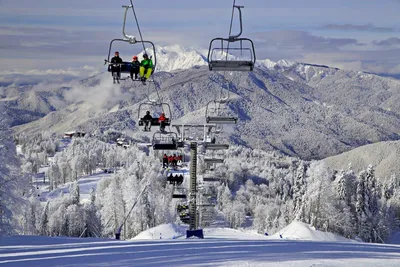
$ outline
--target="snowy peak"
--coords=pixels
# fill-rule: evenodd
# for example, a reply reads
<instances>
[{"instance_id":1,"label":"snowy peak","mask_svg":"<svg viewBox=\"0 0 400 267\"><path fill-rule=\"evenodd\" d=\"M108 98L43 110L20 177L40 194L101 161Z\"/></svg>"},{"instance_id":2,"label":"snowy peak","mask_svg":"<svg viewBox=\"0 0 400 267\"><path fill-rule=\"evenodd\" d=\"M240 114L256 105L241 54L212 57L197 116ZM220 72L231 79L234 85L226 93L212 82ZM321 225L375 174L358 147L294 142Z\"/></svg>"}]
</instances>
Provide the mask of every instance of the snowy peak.
<instances>
[{"instance_id":1,"label":"snowy peak","mask_svg":"<svg viewBox=\"0 0 400 267\"><path fill-rule=\"evenodd\" d=\"M207 59L205 55L205 51L202 53L194 49L184 47L180 45L174 45L170 46L156 46L157 64L157 71L162 71L171 72L176 70L189 69L196 66L200 66L207 65Z\"/></svg>"},{"instance_id":2,"label":"snowy peak","mask_svg":"<svg viewBox=\"0 0 400 267\"><path fill-rule=\"evenodd\" d=\"M170 46L156 46L157 64L157 71L162 71L171 72L177 70L189 69L198 66L203 66L207 65L207 58L208 50L197 50L193 48L190 48L179 45L172 45ZM276 62L269 59L261 59L256 62L256 67L263 69L274 70L282 73L291 80L297 80L299 79L307 82L314 77L324 77L330 73L338 70L327 66L295 62L287 60L280 60ZM229 59L236 58L232 55L228 55Z\"/></svg>"}]
</instances>

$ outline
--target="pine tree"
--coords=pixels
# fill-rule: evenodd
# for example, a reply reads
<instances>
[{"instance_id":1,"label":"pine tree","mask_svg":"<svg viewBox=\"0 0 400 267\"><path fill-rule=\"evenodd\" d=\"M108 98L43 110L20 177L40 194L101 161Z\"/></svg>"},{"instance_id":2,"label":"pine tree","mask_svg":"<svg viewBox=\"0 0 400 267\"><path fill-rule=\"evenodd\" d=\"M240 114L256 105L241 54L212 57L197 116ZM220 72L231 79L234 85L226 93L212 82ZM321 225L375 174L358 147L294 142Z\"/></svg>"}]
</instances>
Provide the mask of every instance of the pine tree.
<instances>
[{"instance_id":1,"label":"pine tree","mask_svg":"<svg viewBox=\"0 0 400 267\"><path fill-rule=\"evenodd\" d=\"M70 185L70 195L72 202L73 205L79 205L80 201L80 191L79 186L77 180Z\"/></svg>"},{"instance_id":2,"label":"pine tree","mask_svg":"<svg viewBox=\"0 0 400 267\"><path fill-rule=\"evenodd\" d=\"M39 229L41 235L49 235L48 223L49 221L49 208L50 202L48 201L47 200L45 208L43 210L41 217Z\"/></svg>"}]
</instances>

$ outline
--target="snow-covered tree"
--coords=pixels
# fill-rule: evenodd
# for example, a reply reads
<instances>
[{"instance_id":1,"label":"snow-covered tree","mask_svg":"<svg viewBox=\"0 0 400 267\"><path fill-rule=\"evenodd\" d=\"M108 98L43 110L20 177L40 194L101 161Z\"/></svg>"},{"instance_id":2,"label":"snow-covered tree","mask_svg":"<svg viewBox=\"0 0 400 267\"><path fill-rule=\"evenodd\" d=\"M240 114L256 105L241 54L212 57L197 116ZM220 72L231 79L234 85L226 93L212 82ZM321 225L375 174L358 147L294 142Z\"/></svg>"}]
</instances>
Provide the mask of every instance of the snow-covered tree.
<instances>
[{"instance_id":1,"label":"snow-covered tree","mask_svg":"<svg viewBox=\"0 0 400 267\"><path fill-rule=\"evenodd\" d=\"M77 180L70 185L70 194L71 200L73 205L79 205L80 201L80 191L79 186Z\"/></svg>"},{"instance_id":2,"label":"snow-covered tree","mask_svg":"<svg viewBox=\"0 0 400 267\"><path fill-rule=\"evenodd\" d=\"M2 111L2 105L0 102L0 184L0 236L15 233L20 230L19 220L20 216L23 216L23 212L25 208L25 201L23 201L23 195L28 192L28 183L29 185L28 175L22 175L20 172L20 162L18 156L17 158L16 150L8 123L6 119L6 115Z\"/></svg>"}]
</instances>

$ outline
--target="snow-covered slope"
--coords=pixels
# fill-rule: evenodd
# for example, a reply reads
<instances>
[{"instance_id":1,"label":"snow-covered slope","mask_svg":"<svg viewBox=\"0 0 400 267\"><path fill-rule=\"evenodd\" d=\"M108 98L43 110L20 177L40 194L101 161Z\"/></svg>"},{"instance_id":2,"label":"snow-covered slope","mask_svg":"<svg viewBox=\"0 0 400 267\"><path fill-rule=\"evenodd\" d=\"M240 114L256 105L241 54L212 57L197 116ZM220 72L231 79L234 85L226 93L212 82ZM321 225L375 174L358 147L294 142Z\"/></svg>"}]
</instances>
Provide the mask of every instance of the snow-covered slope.
<instances>
[{"instance_id":1,"label":"snow-covered slope","mask_svg":"<svg viewBox=\"0 0 400 267\"><path fill-rule=\"evenodd\" d=\"M239 238L226 236L222 231L219 235L216 228L214 234L216 238L205 236L205 239L144 240L118 241L107 239L23 236L3 237L0 241L0 265L11 266L9 267L54 266L64 267L71 266L144 266L148 267L163 266L225 266L246 267L250 266L261 267L281 267L285 266L307 267L311 266L332 267L352 266L357 267L397 267L400 260L400 246L352 242L337 242L294 240L276 240L255 238L250 235L246 239L244 234Z\"/></svg>"},{"instance_id":2,"label":"snow-covered slope","mask_svg":"<svg viewBox=\"0 0 400 267\"><path fill-rule=\"evenodd\" d=\"M173 239L180 238L186 236L186 231L188 227L170 223L168 224L163 224L146 230L140 233L132 239L137 240L150 240L169 239Z\"/></svg>"},{"instance_id":3,"label":"snow-covered slope","mask_svg":"<svg viewBox=\"0 0 400 267\"><path fill-rule=\"evenodd\" d=\"M400 81L364 73L340 70L322 66L285 61L260 60L254 72L228 74L227 78L230 82L229 94L232 100L227 110L238 114L239 122L233 131L222 137L238 144L267 149L277 149L287 154L308 159L319 159L338 154L366 144L383 141L400 139ZM167 70L172 72L158 72L153 75L161 87L157 95L153 85L146 86L126 80L120 86L112 85L109 73L101 74L87 79L78 84L71 84L70 89L62 91L59 95L60 101L75 103L70 106L60 106L43 119L13 128L17 132L36 132L44 129L60 133L64 131L82 127L89 132L99 128L112 128L122 131L137 131L136 122L140 103L146 100L149 92L151 99L157 99L159 94L172 110L172 118L176 121L190 123L204 123L207 103L228 93L222 74L208 71L203 53L176 45L168 47L157 47L158 54L159 70ZM158 111L154 110L152 115L158 115ZM143 108L152 109L148 106Z\"/></svg>"},{"instance_id":4,"label":"snow-covered slope","mask_svg":"<svg viewBox=\"0 0 400 267\"><path fill-rule=\"evenodd\" d=\"M400 91L400 85L379 77L374 78L373 88L364 83L374 101L356 93L359 87L348 87L350 98L328 97L332 92L319 87L311 87L306 83L289 79L281 73L274 70L257 69L252 73L236 73L229 75L230 83L229 93L232 100L228 107L229 111L239 115L239 123L229 135L224 137L236 143L268 149L278 149L285 153L307 159L318 159L337 154L365 144L398 138L400 107L396 101ZM135 123L141 101L146 100L147 91L151 93L150 99L158 99L154 87L135 84L129 81L123 81L121 88L109 86L106 76L100 76L101 83L93 87L88 86L70 90L67 95L73 94L82 95L78 99L85 99L92 104L90 109L85 108L81 111L75 107L68 107L48 115L58 119L46 117L31 124L22 125L14 128L16 132L27 132L45 129L57 132L83 127L89 133L100 126L122 130L136 130ZM190 123L205 123L205 106L220 95L227 95L226 84L221 74L209 72L207 66L197 68L177 71L171 74L163 72L154 75L160 84L159 96L172 108L173 119ZM356 99L362 100L364 104L355 105ZM358 77L353 76L347 78L349 83ZM82 108L87 106L80 102ZM58 116L59 111L65 115ZM386 98L380 98L383 93ZM153 115L157 115L155 109ZM152 109L148 106L143 108Z\"/></svg>"},{"instance_id":5,"label":"snow-covered slope","mask_svg":"<svg viewBox=\"0 0 400 267\"><path fill-rule=\"evenodd\" d=\"M327 241L336 242L347 242L354 241L344 238L344 237L327 232L324 232L317 230L309 225L298 221L293 221L293 222L278 232L270 236L270 238L278 239L299 240Z\"/></svg>"},{"instance_id":6,"label":"snow-covered slope","mask_svg":"<svg viewBox=\"0 0 400 267\"><path fill-rule=\"evenodd\" d=\"M400 156L400 141L389 141L385 142L381 142L360 147L333 157L329 157L323 160L329 167L339 170L348 167L352 169L356 173L366 169L369 165L373 166L377 176L383 179L388 178L392 175L399 177L400 175L400 165L398 164Z\"/></svg>"}]
</instances>

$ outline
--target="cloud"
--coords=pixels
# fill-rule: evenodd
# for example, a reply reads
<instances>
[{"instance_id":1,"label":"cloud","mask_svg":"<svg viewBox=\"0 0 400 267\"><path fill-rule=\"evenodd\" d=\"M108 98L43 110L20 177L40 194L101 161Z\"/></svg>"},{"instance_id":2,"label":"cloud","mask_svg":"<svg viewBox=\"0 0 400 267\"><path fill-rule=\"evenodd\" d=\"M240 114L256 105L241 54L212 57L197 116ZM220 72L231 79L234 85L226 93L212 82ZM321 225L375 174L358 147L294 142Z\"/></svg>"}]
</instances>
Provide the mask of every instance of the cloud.
<instances>
[{"instance_id":1,"label":"cloud","mask_svg":"<svg viewBox=\"0 0 400 267\"><path fill-rule=\"evenodd\" d=\"M22 70L24 71L14 70L6 70L0 71L0 85L5 87L10 86L33 85L42 84L63 83L78 79L89 77L99 73L99 70L93 67L89 66L85 66L78 68L54 69L39 70L41 69Z\"/></svg>"},{"instance_id":2,"label":"cloud","mask_svg":"<svg viewBox=\"0 0 400 267\"><path fill-rule=\"evenodd\" d=\"M384 46L386 47L391 46L395 46L400 45L400 38L394 37L390 38L389 38L385 40L379 41L373 41L373 44L377 46Z\"/></svg>"},{"instance_id":3,"label":"cloud","mask_svg":"<svg viewBox=\"0 0 400 267\"><path fill-rule=\"evenodd\" d=\"M371 24L360 25L348 24L329 24L324 26L323 25L322 29L327 30L351 31L371 32L379 32L383 33L390 32L395 32L398 30L397 29L389 27L378 27Z\"/></svg>"},{"instance_id":4,"label":"cloud","mask_svg":"<svg viewBox=\"0 0 400 267\"><path fill-rule=\"evenodd\" d=\"M307 53L302 56L301 61L311 63L317 63L330 66L331 67L336 67L341 69L359 71L364 71L373 73L384 74L391 76L396 76L400 74L400 63L396 59L396 55L400 54L400 49L391 49L393 50L379 51L368 50L366 51L342 51L330 53ZM293 59L296 61L300 61L300 60Z\"/></svg>"},{"instance_id":5,"label":"cloud","mask_svg":"<svg viewBox=\"0 0 400 267\"><path fill-rule=\"evenodd\" d=\"M294 57L298 58L301 55L306 53L335 52L349 46L356 46L359 44L357 40L352 38L333 38L311 35L310 33L303 31L274 31L272 32L262 32L251 35L251 37L256 44L259 57L267 57L273 59L290 59Z\"/></svg>"},{"instance_id":6,"label":"cloud","mask_svg":"<svg viewBox=\"0 0 400 267\"><path fill-rule=\"evenodd\" d=\"M357 39L349 38L331 38L313 35L303 31L275 31L258 33L251 37L255 43L256 47L257 58L260 59L268 58L274 61L285 59L293 61L326 65L343 69L361 71L365 71L375 73L385 73L391 75L400 74L399 69L400 61L398 58L400 51L394 45L399 43L400 39L390 39L378 42L364 43L360 43ZM386 44L391 44L391 46L383 46Z\"/></svg>"},{"instance_id":7,"label":"cloud","mask_svg":"<svg viewBox=\"0 0 400 267\"><path fill-rule=\"evenodd\" d=\"M78 82L74 82L70 84L71 88L69 91L65 92L65 99L73 102L84 101L89 103L93 106L97 108L104 108L109 109L113 107L121 101L131 98L131 96L129 92L122 93L120 86L115 86L112 82L108 73L101 75L100 81L98 85L87 87Z\"/></svg>"}]
</instances>

